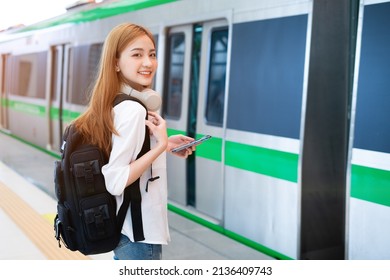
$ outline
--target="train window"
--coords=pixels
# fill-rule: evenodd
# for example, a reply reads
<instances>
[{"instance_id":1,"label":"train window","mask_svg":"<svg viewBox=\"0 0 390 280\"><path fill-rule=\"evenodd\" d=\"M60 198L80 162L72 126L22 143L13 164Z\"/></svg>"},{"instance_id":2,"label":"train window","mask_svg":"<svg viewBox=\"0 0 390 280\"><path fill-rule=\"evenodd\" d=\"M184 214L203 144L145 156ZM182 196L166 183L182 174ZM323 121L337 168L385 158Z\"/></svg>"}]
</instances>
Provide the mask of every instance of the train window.
<instances>
[{"instance_id":1,"label":"train window","mask_svg":"<svg viewBox=\"0 0 390 280\"><path fill-rule=\"evenodd\" d=\"M69 74L67 102L79 105L86 105L88 102L88 98L87 94L95 78L97 72L102 48L102 44L98 43L100 44L86 45L74 47L70 49L70 68L71 70Z\"/></svg>"},{"instance_id":2,"label":"train window","mask_svg":"<svg viewBox=\"0 0 390 280\"><path fill-rule=\"evenodd\" d=\"M47 52L39 52L41 53L36 53L17 56L12 56L13 68L13 76L11 88L12 90L11 94L27 97L45 99L45 94L47 59Z\"/></svg>"},{"instance_id":3,"label":"train window","mask_svg":"<svg viewBox=\"0 0 390 280\"><path fill-rule=\"evenodd\" d=\"M207 92L206 117L208 124L222 127L224 109L225 89L227 55L228 39L228 31L227 27L222 29L215 29L211 34L211 39L209 68L209 72Z\"/></svg>"},{"instance_id":4,"label":"train window","mask_svg":"<svg viewBox=\"0 0 390 280\"><path fill-rule=\"evenodd\" d=\"M168 41L168 47L167 68L166 73L167 77L165 87L164 103L163 110L164 116L177 119L181 116L181 109L183 86L184 65L185 45L185 37L183 33L170 34Z\"/></svg>"},{"instance_id":5,"label":"train window","mask_svg":"<svg viewBox=\"0 0 390 280\"><path fill-rule=\"evenodd\" d=\"M101 43L97 44L95 44L91 45L90 50L90 52L88 58L88 71L89 81L92 82L96 77L99 65L103 44Z\"/></svg>"}]
</instances>

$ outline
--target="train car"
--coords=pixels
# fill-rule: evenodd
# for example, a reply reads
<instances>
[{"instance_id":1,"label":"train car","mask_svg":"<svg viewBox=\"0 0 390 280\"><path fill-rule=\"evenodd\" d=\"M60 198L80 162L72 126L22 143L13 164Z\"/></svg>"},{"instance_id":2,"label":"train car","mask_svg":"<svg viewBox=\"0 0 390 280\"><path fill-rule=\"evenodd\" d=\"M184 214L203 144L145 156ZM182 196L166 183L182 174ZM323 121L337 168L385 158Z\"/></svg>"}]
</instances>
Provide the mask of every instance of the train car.
<instances>
[{"instance_id":1,"label":"train car","mask_svg":"<svg viewBox=\"0 0 390 280\"><path fill-rule=\"evenodd\" d=\"M168 154L169 209L196 221L278 259L334 258L325 252L334 244L323 246L323 227L306 226L316 219L323 225L331 225L325 231L332 232L333 223L315 217L316 213L333 208L331 203L316 212L314 199L309 210L303 207L306 178L311 177L321 185L322 177L312 172L309 177L304 152L310 150L308 121L312 121L312 102L308 101L310 78L315 74L311 67L314 24L317 20L313 0L181 0L123 0L88 5L54 18L0 36L0 75L1 103L0 122L1 130L51 153L58 154L63 130L67 124L84 110L88 100L88 89L95 76L103 41L113 27L123 22L133 22L147 27L155 34L159 64L154 87L163 97L162 115L167 121L169 135L180 133L196 137L212 135L210 140L198 146L195 154L185 161ZM353 52L354 78L346 115L346 168L338 171L342 173L342 211L334 215L342 224L339 233L343 251L335 258L352 259L390 259L390 128L389 124L390 84L387 78L390 72L390 32L390 1L361 0L358 5L356 48ZM306 254L304 247L313 243L312 250L320 253ZM330 117L333 113L329 104L322 107ZM332 163L333 157L315 159ZM321 145L329 146L324 138ZM318 133L325 128L317 127Z\"/></svg>"}]
</instances>

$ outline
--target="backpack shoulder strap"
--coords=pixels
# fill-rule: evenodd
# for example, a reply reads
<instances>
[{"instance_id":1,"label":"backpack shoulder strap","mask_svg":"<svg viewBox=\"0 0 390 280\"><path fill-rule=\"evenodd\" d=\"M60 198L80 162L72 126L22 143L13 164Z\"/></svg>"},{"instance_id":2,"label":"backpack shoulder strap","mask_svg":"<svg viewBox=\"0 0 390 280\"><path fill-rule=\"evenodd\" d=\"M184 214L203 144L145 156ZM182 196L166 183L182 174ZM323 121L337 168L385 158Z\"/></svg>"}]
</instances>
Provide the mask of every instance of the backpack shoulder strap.
<instances>
[{"instance_id":1,"label":"backpack shoulder strap","mask_svg":"<svg viewBox=\"0 0 390 280\"><path fill-rule=\"evenodd\" d=\"M133 229L133 235L135 241L141 241L145 239L144 237L142 220L141 207L141 196L139 183L140 179L138 178L134 183L126 187L124 194L124 199L118 213L118 225L119 229L122 229L129 204L131 208L131 213ZM147 108L142 102L135 98L129 95L123 93L119 93L116 97L112 105L115 106L122 102L126 100L131 100L140 103L144 107L147 113ZM148 128L146 126L145 133L144 142L141 150L137 156L137 159L142 156L150 150L150 137ZM146 120L148 116L146 112Z\"/></svg>"}]
</instances>

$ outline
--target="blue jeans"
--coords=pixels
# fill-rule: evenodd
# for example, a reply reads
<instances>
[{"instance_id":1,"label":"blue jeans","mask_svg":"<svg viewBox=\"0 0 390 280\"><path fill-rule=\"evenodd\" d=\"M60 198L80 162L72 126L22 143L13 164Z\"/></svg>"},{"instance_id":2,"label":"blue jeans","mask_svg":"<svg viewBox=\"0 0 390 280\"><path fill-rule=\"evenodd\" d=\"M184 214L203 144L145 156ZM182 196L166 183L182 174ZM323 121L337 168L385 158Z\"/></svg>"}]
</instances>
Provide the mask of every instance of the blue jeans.
<instances>
[{"instance_id":1,"label":"blue jeans","mask_svg":"<svg viewBox=\"0 0 390 280\"><path fill-rule=\"evenodd\" d=\"M121 237L118 246L114 250L114 260L162 260L162 244L150 244L137 242L133 242L125 235L121 234Z\"/></svg>"}]
</instances>

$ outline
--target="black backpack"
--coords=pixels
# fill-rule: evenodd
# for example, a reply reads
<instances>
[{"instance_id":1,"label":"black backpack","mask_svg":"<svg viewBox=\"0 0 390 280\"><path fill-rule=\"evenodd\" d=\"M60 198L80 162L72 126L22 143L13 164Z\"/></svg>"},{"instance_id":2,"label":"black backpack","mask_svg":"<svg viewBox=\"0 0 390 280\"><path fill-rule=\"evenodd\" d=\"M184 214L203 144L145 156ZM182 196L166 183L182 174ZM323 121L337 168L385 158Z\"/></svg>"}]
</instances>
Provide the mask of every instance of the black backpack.
<instances>
[{"instance_id":1,"label":"black backpack","mask_svg":"<svg viewBox=\"0 0 390 280\"><path fill-rule=\"evenodd\" d=\"M63 136L63 144L61 148L62 155L61 160L55 162L54 181L57 200L57 214L54 221L55 236L61 248L61 242L69 249L73 251L77 250L86 255L104 253L114 250L119 242L120 234L129 204L131 208L134 236L135 242L144 240L141 211L141 197L139 185L139 178L132 185L125 188L124 200L119 211L116 216L116 200L106 189L104 177L100 169L109 161L98 147L88 143L88 139L84 139L72 123L66 129ZM138 158L150 150L150 140L149 131L146 127L144 144L141 151L136 158ZM126 94L119 94L114 101L114 106L125 100L132 100L140 103L146 108L140 101Z\"/></svg>"}]
</instances>

